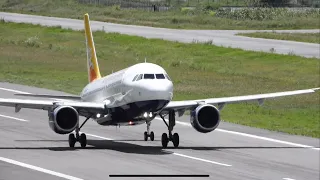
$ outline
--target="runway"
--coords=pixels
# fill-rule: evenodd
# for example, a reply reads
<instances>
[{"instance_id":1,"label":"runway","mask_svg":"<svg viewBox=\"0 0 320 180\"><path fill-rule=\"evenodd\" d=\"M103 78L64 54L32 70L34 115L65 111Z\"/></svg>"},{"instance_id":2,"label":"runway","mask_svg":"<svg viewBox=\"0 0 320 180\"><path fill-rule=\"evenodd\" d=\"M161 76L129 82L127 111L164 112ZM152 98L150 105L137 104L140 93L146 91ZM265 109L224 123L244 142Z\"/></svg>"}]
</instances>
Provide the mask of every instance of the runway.
<instances>
[{"instance_id":1,"label":"runway","mask_svg":"<svg viewBox=\"0 0 320 180\"><path fill-rule=\"evenodd\" d=\"M237 48L246 50L270 52L281 54L292 54L300 56L320 58L320 44L278 40L237 36L234 34L248 32L257 32L252 30L184 30L161 28L148 27L144 26L126 25L102 22L95 21L91 21L91 26L93 30L100 30L108 32L115 32L123 34L134 35L149 38L155 38L188 43L197 41L204 42L212 41L212 43L219 46ZM38 24L46 26L60 26L63 28L68 28L76 30L80 30L83 29L83 21L81 20L63 18L49 17L30 15L11 13L0 12L0 18L7 22L27 23ZM302 33L311 32L315 33L320 32L318 28L313 30L276 30L280 32L297 32Z\"/></svg>"},{"instance_id":2,"label":"runway","mask_svg":"<svg viewBox=\"0 0 320 180\"><path fill-rule=\"evenodd\" d=\"M73 149L68 148L67 135L56 135L48 126L47 111L23 109L18 113L14 113L14 108L0 107L0 179L12 180L27 179L70 179L74 180L87 179L108 179L110 175L126 175L131 174L154 175L207 175L211 177L187 178L171 178L175 179L251 179L280 180L284 179L305 180L319 180L319 139L284 134L222 122L216 131L206 134L199 133L187 125L189 116L184 116L178 119L174 132L178 132L180 136L180 147L173 150L171 142L168 149L162 149L160 139L162 133L167 131L166 127L162 121L156 119L152 123L151 129L155 132L155 141L143 141L143 133L146 129L146 125L126 127L102 127L90 120L80 131L87 133L88 141L88 147L84 149L79 148ZM64 94L61 92L7 83L0 83L0 98L18 98L13 95L16 91L34 93L41 93ZM156 179L144 177L145 178L129 178L132 179ZM129 179L128 178L114 178L109 179Z\"/></svg>"}]
</instances>

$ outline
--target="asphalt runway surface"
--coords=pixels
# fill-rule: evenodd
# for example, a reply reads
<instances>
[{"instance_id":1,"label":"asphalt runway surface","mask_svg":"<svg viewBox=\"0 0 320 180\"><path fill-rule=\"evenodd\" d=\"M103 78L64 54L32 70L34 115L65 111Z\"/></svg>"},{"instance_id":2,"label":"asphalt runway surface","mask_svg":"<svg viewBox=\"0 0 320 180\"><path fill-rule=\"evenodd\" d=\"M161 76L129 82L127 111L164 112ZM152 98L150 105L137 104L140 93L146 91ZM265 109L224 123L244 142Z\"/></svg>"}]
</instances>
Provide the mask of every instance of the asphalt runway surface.
<instances>
[{"instance_id":1,"label":"asphalt runway surface","mask_svg":"<svg viewBox=\"0 0 320 180\"><path fill-rule=\"evenodd\" d=\"M281 54L294 54L299 56L320 58L320 44L299 42L281 40L277 40L258 38L253 38L241 36L236 36L237 33L250 32L256 32L256 30L184 30L161 28L148 27L144 26L126 25L102 22L95 21L91 21L91 26L93 30L100 30L108 32L115 32L123 34L134 35L149 38L155 38L188 43L197 41L200 42L206 42L211 41L215 45L226 47L239 48L246 50L270 52ZM64 18L48 17L32 15L0 12L0 18L8 22L27 23L38 24L46 26L60 26L63 28L68 28L76 30L82 30L84 26L83 24L83 20L70 19ZM319 33L319 29L314 29L312 30L278 30L275 32L292 32L305 33L310 32L315 33ZM271 30L262 30L264 31L271 32Z\"/></svg>"},{"instance_id":2,"label":"asphalt runway surface","mask_svg":"<svg viewBox=\"0 0 320 180\"><path fill-rule=\"evenodd\" d=\"M108 127L100 126L93 121L88 121L81 131L87 133L88 145L85 149L79 148L79 143L75 144L77 148L73 149L68 147L68 136L55 134L49 127L48 122L47 111L23 109L18 113L14 113L14 108L0 106L0 179L10 180L31 179L44 179L48 180L59 179L69 179L73 180L86 179L156 179L153 177L138 177L134 178L110 177L108 175L209 175L209 177L197 177L169 178L173 179L232 179L299 180L319 180L319 139L283 134L224 122L220 124L219 128L211 133L203 134L196 132L189 124L189 116L179 117L174 131L180 134L180 148L174 149L171 142L166 149L162 149L160 140L162 132L167 132L167 128L162 121L156 119L152 122L151 130L155 132L155 141L143 141L143 133L146 129L146 125L126 127ZM14 96L14 93L27 92L32 93L65 94L55 91L7 83L0 83L0 98L27 98ZM169 179L164 177L159 179Z\"/></svg>"}]
</instances>

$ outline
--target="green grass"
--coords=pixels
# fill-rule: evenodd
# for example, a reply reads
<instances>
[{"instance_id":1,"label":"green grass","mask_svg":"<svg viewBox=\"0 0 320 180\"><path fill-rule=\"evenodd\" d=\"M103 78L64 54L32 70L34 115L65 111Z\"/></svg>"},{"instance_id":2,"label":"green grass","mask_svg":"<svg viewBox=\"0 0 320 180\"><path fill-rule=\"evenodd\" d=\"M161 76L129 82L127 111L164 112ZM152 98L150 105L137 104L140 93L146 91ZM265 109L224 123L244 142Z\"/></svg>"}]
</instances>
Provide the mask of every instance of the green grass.
<instances>
[{"instance_id":1,"label":"green grass","mask_svg":"<svg viewBox=\"0 0 320 180\"><path fill-rule=\"evenodd\" d=\"M277 29L296 29L319 28L320 24L319 20L320 16L319 12L315 11L311 11L306 13L299 13L297 14L289 12L283 9L265 9L247 10L245 9L236 13L233 13L226 10L215 10L217 5L200 4L195 10L183 8L174 8L170 11L158 12L152 12L141 10L119 8L119 6L114 6L114 7L90 4L82 4L75 0L57 0L53 1L49 0L0 0L0 11L34 14L48 16L62 17L78 19L83 19L83 14L89 12L91 20L97 20L101 21L128 24L133 24L160 27L194 29Z\"/></svg>"},{"instance_id":2,"label":"green grass","mask_svg":"<svg viewBox=\"0 0 320 180\"><path fill-rule=\"evenodd\" d=\"M148 62L157 63L165 68L174 81L174 100L181 100L243 95L319 87L319 59L246 51L203 44L186 44L111 33L95 32L94 36L101 74L106 75L114 71L122 69L139 62L143 62L146 56ZM78 94L87 83L85 40L83 31L74 31L57 28L50 28L31 25L0 22L0 81L11 82L64 91L69 93ZM316 137L320 138L319 117L319 93L267 100L262 108L256 104L246 103L227 105L222 112L222 119L235 123L289 133Z\"/></svg>"},{"instance_id":3,"label":"green grass","mask_svg":"<svg viewBox=\"0 0 320 180\"><path fill-rule=\"evenodd\" d=\"M284 33L266 32L256 32L254 33L240 33L236 35L238 35L250 37L261 38L271 39L286 40L296 41L303 42L316 43L320 44L320 33Z\"/></svg>"}]
</instances>

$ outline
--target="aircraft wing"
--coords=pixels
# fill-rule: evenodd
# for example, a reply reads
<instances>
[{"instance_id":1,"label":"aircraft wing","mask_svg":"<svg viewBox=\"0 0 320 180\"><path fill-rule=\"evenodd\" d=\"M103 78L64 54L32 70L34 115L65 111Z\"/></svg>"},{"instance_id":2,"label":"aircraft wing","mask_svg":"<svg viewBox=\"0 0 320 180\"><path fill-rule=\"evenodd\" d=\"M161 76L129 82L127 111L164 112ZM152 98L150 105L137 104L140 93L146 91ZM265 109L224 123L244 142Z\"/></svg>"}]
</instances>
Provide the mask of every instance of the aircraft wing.
<instances>
[{"instance_id":1,"label":"aircraft wing","mask_svg":"<svg viewBox=\"0 0 320 180\"><path fill-rule=\"evenodd\" d=\"M26 93L24 94L14 94L17 96L22 96L33 97L48 98L60 99L71 100L75 100L80 101L81 99L81 97L80 96L64 95L56 95L40 94L28 94L30 93L26 94Z\"/></svg>"},{"instance_id":2,"label":"aircraft wing","mask_svg":"<svg viewBox=\"0 0 320 180\"><path fill-rule=\"evenodd\" d=\"M0 106L4 106L15 107L15 111L18 112L23 108L49 110L54 108L58 106L70 106L74 108L78 111L80 115L85 116L87 116L93 113L96 113L103 112L110 103L109 101L107 102L102 103L88 102L68 101L61 101L37 100L17 99L8 99L0 98Z\"/></svg>"},{"instance_id":3,"label":"aircraft wing","mask_svg":"<svg viewBox=\"0 0 320 180\"><path fill-rule=\"evenodd\" d=\"M312 88L314 89L309 89L290 91L281 92L262 94L249 95L243 96L223 97L219 98L201 99L196 100L178 101L172 101L163 109L164 111L172 109L175 110L186 110L191 109L199 105L200 104L207 104L218 105L219 111L223 108L225 104L231 103L235 103L251 101L258 101L259 105L263 103L265 99L277 98L278 97L288 96L304 94L313 93L317 90L319 90L320 88Z\"/></svg>"}]
</instances>

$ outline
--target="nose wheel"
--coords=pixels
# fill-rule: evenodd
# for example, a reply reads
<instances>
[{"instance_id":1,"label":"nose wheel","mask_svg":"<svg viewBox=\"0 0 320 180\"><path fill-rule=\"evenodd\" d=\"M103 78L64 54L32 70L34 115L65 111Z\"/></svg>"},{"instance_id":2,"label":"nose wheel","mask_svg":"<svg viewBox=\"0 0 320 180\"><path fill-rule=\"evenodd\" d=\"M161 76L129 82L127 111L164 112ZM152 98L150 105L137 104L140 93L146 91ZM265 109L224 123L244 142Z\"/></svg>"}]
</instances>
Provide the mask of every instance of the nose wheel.
<instances>
[{"instance_id":1,"label":"nose wheel","mask_svg":"<svg viewBox=\"0 0 320 180\"><path fill-rule=\"evenodd\" d=\"M149 140L154 141L154 133L152 130L149 134L151 122L149 121L145 122L147 123L147 131L144 132L144 141L147 141L148 139L149 136L150 138L151 139Z\"/></svg>"},{"instance_id":2,"label":"nose wheel","mask_svg":"<svg viewBox=\"0 0 320 180\"><path fill-rule=\"evenodd\" d=\"M71 133L70 135L69 133L68 143L69 141L69 147L73 148L75 147L75 143L78 142L79 142L82 148L85 148L87 144L87 140L86 135L85 133L82 133L79 135L80 130L90 117L88 117L82 124L80 127L76 127L75 132L75 134Z\"/></svg>"},{"instance_id":3,"label":"nose wheel","mask_svg":"<svg viewBox=\"0 0 320 180\"><path fill-rule=\"evenodd\" d=\"M174 110L170 110L172 111L169 111L169 125L165 120L164 118L161 114L160 116L168 128L169 133L169 137L167 134L168 133L163 133L161 137L162 146L163 148L167 148L169 141L171 141L176 149L179 145L179 134L177 133L172 134L173 127L175 126L175 114Z\"/></svg>"}]
</instances>

